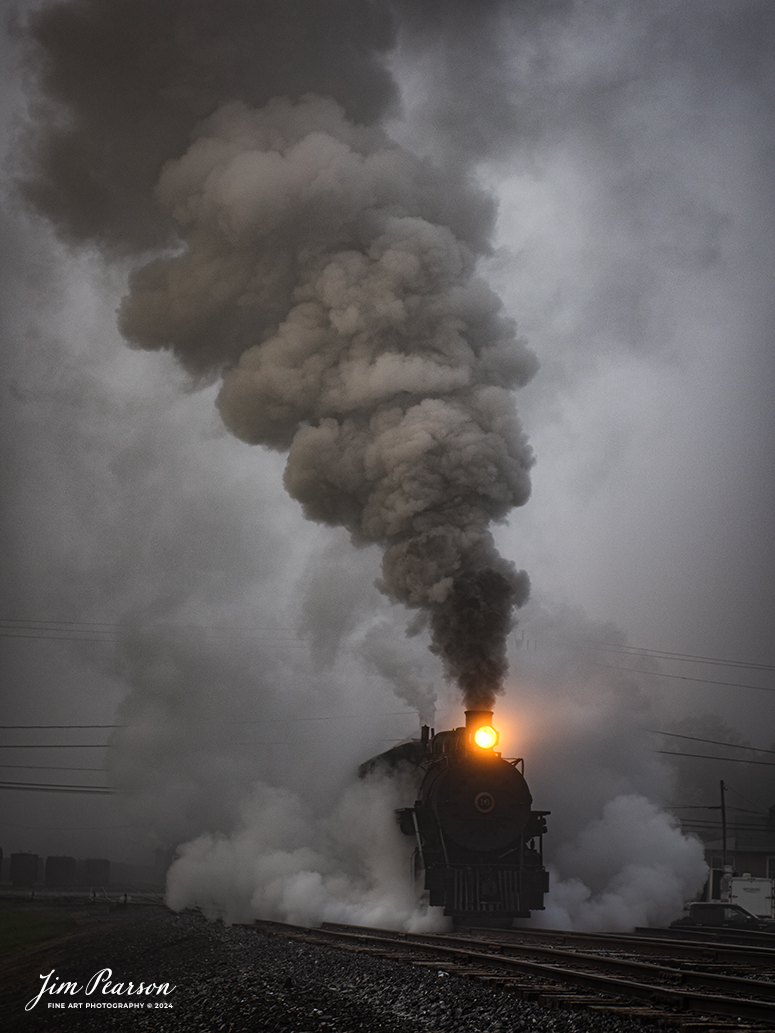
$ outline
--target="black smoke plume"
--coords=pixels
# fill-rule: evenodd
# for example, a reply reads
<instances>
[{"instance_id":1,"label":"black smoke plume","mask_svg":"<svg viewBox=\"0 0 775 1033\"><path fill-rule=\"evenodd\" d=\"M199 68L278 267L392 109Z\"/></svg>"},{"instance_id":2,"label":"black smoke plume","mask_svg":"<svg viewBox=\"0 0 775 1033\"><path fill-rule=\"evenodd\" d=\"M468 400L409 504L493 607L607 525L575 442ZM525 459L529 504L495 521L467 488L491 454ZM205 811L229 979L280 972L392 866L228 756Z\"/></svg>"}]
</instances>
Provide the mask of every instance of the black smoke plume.
<instances>
[{"instance_id":1,"label":"black smoke plume","mask_svg":"<svg viewBox=\"0 0 775 1033\"><path fill-rule=\"evenodd\" d=\"M511 392L534 374L537 364L489 287L476 274L477 259L486 253L495 211L458 159L442 171L391 142L381 125L386 115L397 112L398 92L383 62L400 28L401 6L362 0L209 3L204 0L72 0L50 5L31 19L32 62L40 85L38 119L28 134L23 190L68 239L139 258L118 317L122 333L135 348L171 350L197 383L223 378L217 405L226 426L245 442L288 452L285 485L310 519L347 529L356 544L377 543L383 550L381 590L427 618L433 647L473 708L489 706L502 687L513 610L528 598L528 576L498 554L489 527L528 499L532 453L516 416Z\"/></svg>"}]
</instances>

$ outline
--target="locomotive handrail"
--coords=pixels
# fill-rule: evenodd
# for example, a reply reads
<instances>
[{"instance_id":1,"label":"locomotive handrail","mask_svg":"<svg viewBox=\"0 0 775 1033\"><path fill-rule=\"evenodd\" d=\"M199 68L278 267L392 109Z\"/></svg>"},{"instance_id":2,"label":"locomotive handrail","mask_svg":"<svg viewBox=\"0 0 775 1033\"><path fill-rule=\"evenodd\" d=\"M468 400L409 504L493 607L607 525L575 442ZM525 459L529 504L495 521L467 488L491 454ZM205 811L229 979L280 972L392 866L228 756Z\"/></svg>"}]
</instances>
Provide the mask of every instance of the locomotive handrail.
<instances>
[{"instance_id":1,"label":"locomotive handrail","mask_svg":"<svg viewBox=\"0 0 775 1033\"><path fill-rule=\"evenodd\" d=\"M439 825L438 830L439 838L441 843L445 864L449 866L449 857L446 843L443 830Z\"/></svg>"},{"instance_id":2,"label":"locomotive handrail","mask_svg":"<svg viewBox=\"0 0 775 1033\"><path fill-rule=\"evenodd\" d=\"M417 844L417 848L422 866L425 868L425 861L420 831L416 813L416 809L412 808L411 811Z\"/></svg>"},{"instance_id":3,"label":"locomotive handrail","mask_svg":"<svg viewBox=\"0 0 775 1033\"><path fill-rule=\"evenodd\" d=\"M518 765L522 765L518 768L524 777L524 758L519 757L517 758L503 758L507 763L516 768Z\"/></svg>"}]
</instances>

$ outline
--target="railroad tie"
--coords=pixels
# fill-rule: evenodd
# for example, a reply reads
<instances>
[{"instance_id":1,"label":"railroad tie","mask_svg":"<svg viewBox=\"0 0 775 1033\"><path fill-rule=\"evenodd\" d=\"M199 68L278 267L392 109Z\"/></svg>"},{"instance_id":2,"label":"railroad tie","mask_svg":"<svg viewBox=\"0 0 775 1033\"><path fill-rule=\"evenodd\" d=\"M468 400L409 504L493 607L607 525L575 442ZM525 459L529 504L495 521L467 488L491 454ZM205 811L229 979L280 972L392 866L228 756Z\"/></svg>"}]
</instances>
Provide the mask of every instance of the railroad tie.
<instances>
[{"instance_id":1,"label":"railroad tie","mask_svg":"<svg viewBox=\"0 0 775 1033\"><path fill-rule=\"evenodd\" d=\"M663 1026L674 1026L682 1020L673 1012L650 1007L620 1005L593 1004L587 1007L590 1012L637 1021L652 1023Z\"/></svg>"},{"instance_id":2,"label":"railroad tie","mask_svg":"<svg viewBox=\"0 0 775 1033\"><path fill-rule=\"evenodd\" d=\"M549 1008L572 1011L585 1010L601 1003L600 995L577 994L570 991L558 991L550 993L543 991L537 996L537 1004Z\"/></svg>"},{"instance_id":3,"label":"railroad tie","mask_svg":"<svg viewBox=\"0 0 775 1033\"><path fill-rule=\"evenodd\" d=\"M754 1025L742 1024L735 1020L727 1020L716 1018L711 1018L704 1020L698 1018L680 1019L680 1033L763 1033L762 1025Z\"/></svg>"}]
</instances>

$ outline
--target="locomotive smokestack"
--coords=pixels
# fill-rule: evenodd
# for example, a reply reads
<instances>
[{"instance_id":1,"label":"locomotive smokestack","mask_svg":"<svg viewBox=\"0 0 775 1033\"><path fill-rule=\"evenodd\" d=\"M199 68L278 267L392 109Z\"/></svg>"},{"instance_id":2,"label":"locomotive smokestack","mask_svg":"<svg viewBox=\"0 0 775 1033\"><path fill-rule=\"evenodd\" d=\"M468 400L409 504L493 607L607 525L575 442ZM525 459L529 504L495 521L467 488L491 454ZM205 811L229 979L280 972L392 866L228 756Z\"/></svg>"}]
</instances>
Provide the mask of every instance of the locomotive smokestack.
<instances>
[{"instance_id":1,"label":"locomotive smokestack","mask_svg":"<svg viewBox=\"0 0 775 1033\"><path fill-rule=\"evenodd\" d=\"M472 734L480 727L484 725L491 725L493 720L493 710L478 710L465 710L466 724L466 731Z\"/></svg>"}]
</instances>

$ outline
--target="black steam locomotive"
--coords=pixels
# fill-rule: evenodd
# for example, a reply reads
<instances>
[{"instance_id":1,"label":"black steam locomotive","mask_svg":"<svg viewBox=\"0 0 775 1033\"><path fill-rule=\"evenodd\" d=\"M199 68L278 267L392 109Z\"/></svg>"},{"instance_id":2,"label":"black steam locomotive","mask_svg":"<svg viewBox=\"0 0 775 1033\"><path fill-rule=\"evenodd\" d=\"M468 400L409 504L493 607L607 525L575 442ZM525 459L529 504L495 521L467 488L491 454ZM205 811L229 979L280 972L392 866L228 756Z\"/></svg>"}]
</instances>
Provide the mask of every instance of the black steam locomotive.
<instances>
[{"instance_id":1,"label":"black steam locomotive","mask_svg":"<svg viewBox=\"0 0 775 1033\"><path fill-rule=\"evenodd\" d=\"M416 838L412 869L419 889L427 891L430 905L440 906L458 924L509 926L514 918L529 917L532 910L543 910L549 877L543 866L542 843L548 811L532 811L532 798L524 776L522 759L506 760L495 749L499 737L492 725L492 711L466 710L466 726L436 733L424 725L420 739L404 743L361 765L359 772L362 777L380 767L410 766L418 775L419 793L414 806L396 811L402 833Z\"/></svg>"}]
</instances>

